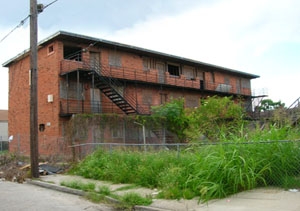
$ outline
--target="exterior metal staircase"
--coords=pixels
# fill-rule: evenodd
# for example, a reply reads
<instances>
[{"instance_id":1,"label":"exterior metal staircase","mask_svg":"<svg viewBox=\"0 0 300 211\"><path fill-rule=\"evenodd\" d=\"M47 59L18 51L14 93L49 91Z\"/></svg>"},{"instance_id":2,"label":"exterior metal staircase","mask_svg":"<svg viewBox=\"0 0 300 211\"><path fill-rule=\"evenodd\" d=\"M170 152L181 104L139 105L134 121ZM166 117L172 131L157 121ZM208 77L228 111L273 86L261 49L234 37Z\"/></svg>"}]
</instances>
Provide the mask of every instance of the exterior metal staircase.
<instances>
[{"instance_id":1,"label":"exterior metal staircase","mask_svg":"<svg viewBox=\"0 0 300 211\"><path fill-rule=\"evenodd\" d=\"M117 90L118 87L122 87L124 86L119 80L112 77L110 77L110 73L107 69L97 62L93 62L93 65L91 65L92 74L94 74L94 82L95 86L117 106L127 115L132 114L142 114L142 112L137 110L136 105L135 107L136 101L133 97L129 96L124 97L124 94Z\"/></svg>"},{"instance_id":2,"label":"exterior metal staircase","mask_svg":"<svg viewBox=\"0 0 300 211\"><path fill-rule=\"evenodd\" d=\"M296 100L288 107L287 112L288 117L291 121L292 124L295 125L299 122L300 118L300 97Z\"/></svg>"},{"instance_id":3,"label":"exterior metal staircase","mask_svg":"<svg viewBox=\"0 0 300 211\"><path fill-rule=\"evenodd\" d=\"M127 99L126 99L119 93L113 88L112 84L116 84L116 80L109 79L105 77L101 76L96 72L95 77L96 75L95 79L96 83L95 84L98 89L104 94L116 105L126 114L138 114L138 111L129 103Z\"/></svg>"}]
</instances>

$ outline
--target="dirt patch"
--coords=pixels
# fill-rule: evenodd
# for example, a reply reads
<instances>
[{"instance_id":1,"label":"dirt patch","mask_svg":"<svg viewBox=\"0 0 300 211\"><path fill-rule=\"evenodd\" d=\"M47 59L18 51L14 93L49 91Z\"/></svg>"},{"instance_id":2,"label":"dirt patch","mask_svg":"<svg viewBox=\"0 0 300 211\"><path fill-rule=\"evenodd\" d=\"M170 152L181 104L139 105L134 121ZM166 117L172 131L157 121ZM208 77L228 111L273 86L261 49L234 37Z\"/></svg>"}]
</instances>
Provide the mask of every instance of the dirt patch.
<instances>
[{"instance_id":1,"label":"dirt patch","mask_svg":"<svg viewBox=\"0 0 300 211\"><path fill-rule=\"evenodd\" d=\"M18 161L18 159L14 156L10 154L0 154L0 179L10 181L21 183L23 183L28 175L28 171L20 169L24 164L24 161Z\"/></svg>"},{"instance_id":2,"label":"dirt patch","mask_svg":"<svg viewBox=\"0 0 300 211\"><path fill-rule=\"evenodd\" d=\"M26 180L25 179L30 177L30 163L29 159L24 157L22 158L18 158L18 157L8 153L3 153L5 154L0 154L0 179L15 182L22 183ZM69 167L71 165L64 163L56 163L44 161L39 164L39 170L41 175L53 174L58 173L62 173L66 171Z\"/></svg>"}]
</instances>

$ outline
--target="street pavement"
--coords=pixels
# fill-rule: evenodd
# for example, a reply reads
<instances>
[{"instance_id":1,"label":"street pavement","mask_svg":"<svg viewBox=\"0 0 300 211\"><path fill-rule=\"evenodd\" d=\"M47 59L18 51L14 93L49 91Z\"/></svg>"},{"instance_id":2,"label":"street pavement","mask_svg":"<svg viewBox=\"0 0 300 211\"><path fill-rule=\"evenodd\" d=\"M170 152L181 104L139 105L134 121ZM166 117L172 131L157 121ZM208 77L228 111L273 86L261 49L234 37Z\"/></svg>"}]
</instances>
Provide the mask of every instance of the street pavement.
<instances>
[{"instance_id":1,"label":"street pavement","mask_svg":"<svg viewBox=\"0 0 300 211\"><path fill-rule=\"evenodd\" d=\"M60 211L83 211L81 210L90 211L108 211L113 209L105 205L92 203L81 197L77 195L65 193L25 183L21 184L12 182L0 181L0 210L5 211L51 211L55 210Z\"/></svg>"},{"instance_id":2,"label":"street pavement","mask_svg":"<svg viewBox=\"0 0 300 211\"><path fill-rule=\"evenodd\" d=\"M125 184L112 184L107 182L91 180L76 176L64 175L58 174L54 175L41 176L39 181L35 180L29 180L24 184L19 184L7 182L0 182L0 210L76 210L114 210L106 205L88 202L78 195L83 195L83 192L63 187L59 184L63 181L71 181L92 182L96 183L96 187L105 186L109 187L114 194L121 195L128 192L135 192L144 196L151 195L155 196L158 191L154 189L138 188L124 190L119 188L127 185ZM300 211L300 193L298 189L285 190L277 188L260 188L249 191L242 192L223 199L213 200L203 204L199 204L197 200L172 200L154 199L150 206L136 206L134 210L165 211L242 211ZM68 192L63 194L61 191ZM34 184L39 186L34 186Z\"/></svg>"}]
</instances>

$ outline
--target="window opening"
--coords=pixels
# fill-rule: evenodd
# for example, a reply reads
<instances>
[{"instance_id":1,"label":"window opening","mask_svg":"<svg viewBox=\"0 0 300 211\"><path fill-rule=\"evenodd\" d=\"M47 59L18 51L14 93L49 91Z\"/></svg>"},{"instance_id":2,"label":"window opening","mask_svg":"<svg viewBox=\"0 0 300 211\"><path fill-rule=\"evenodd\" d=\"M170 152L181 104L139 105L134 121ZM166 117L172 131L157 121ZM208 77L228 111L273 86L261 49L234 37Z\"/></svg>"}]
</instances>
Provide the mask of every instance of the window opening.
<instances>
[{"instance_id":1,"label":"window opening","mask_svg":"<svg viewBox=\"0 0 300 211\"><path fill-rule=\"evenodd\" d=\"M51 44L48 48L48 54L50 54L54 52L54 46L52 45Z\"/></svg>"},{"instance_id":2,"label":"window opening","mask_svg":"<svg viewBox=\"0 0 300 211\"><path fill-rule=\"evenodd\" d=\"M169 74L175 76L179 76L179 66L168 64L168 70Z\"/></svg>"},{"instance_id":3,"label":"window opening","mask_svg":"<svg viewBox=\"0 0 300 211\"><path fill-rule=\"evenodd\" d=\"M64 59L70 60L81 61L82 61L82 52L80 47L64 46Z\"/></svg>"}]
</instances>

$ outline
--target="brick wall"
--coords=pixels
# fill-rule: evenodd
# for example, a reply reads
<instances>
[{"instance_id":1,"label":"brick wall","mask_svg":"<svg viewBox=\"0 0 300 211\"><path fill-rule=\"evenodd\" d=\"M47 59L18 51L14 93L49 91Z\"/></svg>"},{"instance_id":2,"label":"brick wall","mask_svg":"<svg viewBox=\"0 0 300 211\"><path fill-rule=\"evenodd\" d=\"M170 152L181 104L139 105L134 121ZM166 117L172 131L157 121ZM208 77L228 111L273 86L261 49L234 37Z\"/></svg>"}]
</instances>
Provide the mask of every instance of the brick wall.
<instances>
[{"instance_id":1,"label":"brick wall","mask_svg":"<svg viewBox=\"0 0 300 211\"><path fill-rule=\"evenodd\" d=\"M204 68L181 65L182 69L179 76L172 76L167 72L161 74L155 67L156 62L160 62L166 72L166 65L168 61L162 61L150 58L151 63L148 69L145 69L144 61L142 56L110 49L92 47L88 50L95 52L100 52L100 61L113 76L122 78L159 83L159 74L166 78L163 82L176 86L183 86L180 88L168 88L161 86L126 83L123 92L125 97L130 96L137 100L136 105L148 114L152 105L159 105L169 101L173 98L184 97L186 100L185 107L195 107L199 105L199 99L209 95L200 90L200 79L206 82L205 89L216 90L219 83L221 88L226 88L230 87L231 92L236 92L241 85L241 91L246 91L250 93L250 88L243 86L238 81L248 80L215 71L214 73ZM38 124L45 124L45 130L39 133L39 150L41 154L50 155L54 153L58 150L57 146L64 147L70 143L70 140L64 140L61 138L63 131L63 126L67 119L59 117L60 109L60 80L64 80L59 76L63 58L63 42L56 41L39 49L38 54ZM12 152L16 150L25 154L29 155L30 116L30 112L29 57L25 57L11 64L9 70L9 135L14 135L15 139L10 145ZM101 93L99 97L102 102L102 113L110 112L123 114L121 110L115 105L104 95ZM91 98L91 86L85 81L84 92L85 100L90 102ZM89 52L82 53L82 59L89 64ZM48 102L48 95L53 96L53 102ZM115 62L116 66L112 67L108 65L111 62ZM193 90L186 90L185 87L196 88ZM71 62L67 62L63 65L69 65ZM74 62L76 65L83 62ZM91 106L86 101L86 106Z\"/></svg>"},{"instance_id":2,"label":"brick wall","mask_svg":"<svg viewBox=\"0 0 300 211\"><path fill-rule=\"evenodd\" d=\"M62 43L56 42L38 50L38 124L44 124L46 129L42 132L39 132L39 139L42 137L55 137L59 138L61 135L61 128L59 122L59 79L60 61L62 57ZM14 135L14 140L11 142L10 147L12 151L18 150L26 155L29 155L30 143L30 90L29 81L30 59L28 55L17 62L11 65L9 69L9 112L8 116L9 120L9 135ZM51 154L51 151L42 149L42 146L50 145L53 141L44 139L43 143L39 143L39 149L41 153ZM48 102L48 95L53 95L53 102ZM17 141L18 135L24 137L21 141ZM53 51L49 53L49 47L52 46Z\"/></svg>"}]
</instances>

